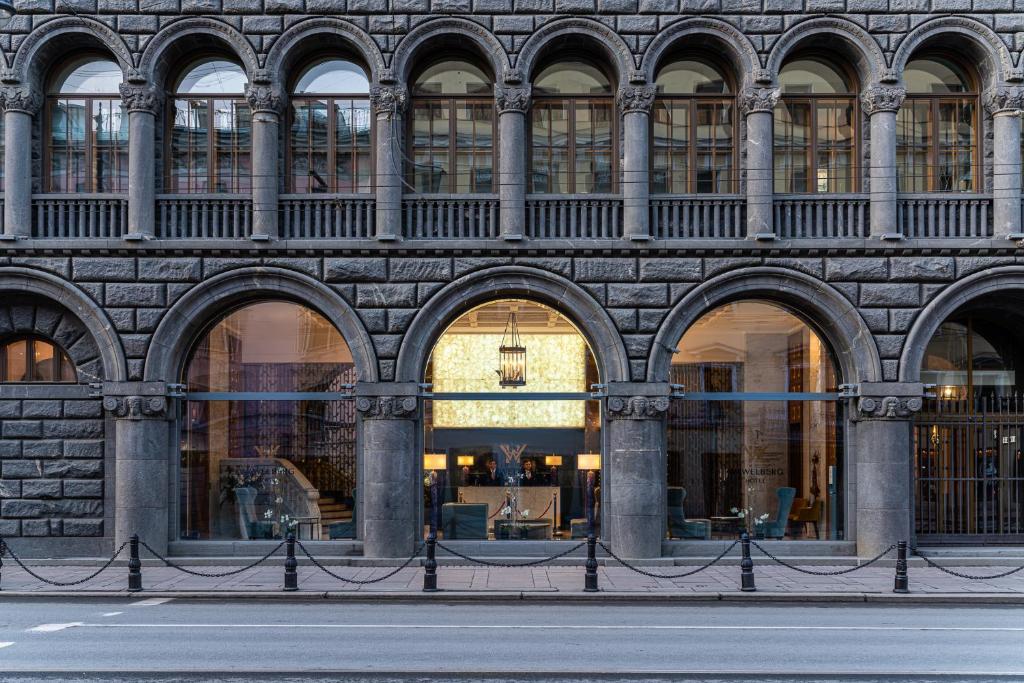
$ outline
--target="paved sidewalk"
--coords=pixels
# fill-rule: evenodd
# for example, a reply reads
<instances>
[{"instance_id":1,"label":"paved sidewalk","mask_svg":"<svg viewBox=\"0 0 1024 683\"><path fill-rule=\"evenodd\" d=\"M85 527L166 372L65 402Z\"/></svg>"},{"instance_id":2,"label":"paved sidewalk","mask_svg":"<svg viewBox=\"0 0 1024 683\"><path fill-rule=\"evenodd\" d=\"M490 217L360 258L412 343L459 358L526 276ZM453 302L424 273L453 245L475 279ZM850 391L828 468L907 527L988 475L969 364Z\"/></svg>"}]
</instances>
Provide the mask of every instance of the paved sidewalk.
<instances>
[{"instance_id":1,"label":"paved sidewalk","mask_svg":"<svg viewBox=\"0 0 1024 683\"><path fill-rule=\"evenodd\" d=\"M441 565L438 569L438 595L472 599L584 597L584 566L553 566L510 568ZM841 576L813 576L755 558L756 595L795 600L815 599L860 600L893 596L894 569L890 566L869 566ZM752 595L739 592L740 567L731 559L690 576L670 579L645 576L619 565L599 567L599 596L654 600L661 598L711 600ZM207 597L214 593L251 596L296 595L283 593L283 557L274 557L266 564L229 577L211 578L193 576L165 566L144 566L142 572L144 595L171 594L180 596ZM929 567L911 566L909 573L912 596L960 596L954 601L979 602L991 597L994 601L1024 604L1024 570L1005 578L973 581L954 577ZM307 596L340 597L422 597L424 569L418 566L409 567L377 583L353 584L337 580L307 562L300 561L298 576L299 593ZM126 591L128 569L120 563L81 585L64 588L51 586L34 578L5 557L0 582L0 597L53 594L116 594ZM33 571L54 582L78 581L95 571L97 567L30 566ZM350 580L365 581L388 575L395 568L330 566L331 572ZM1012 567L974 567L958 569L966 574L986 576L1003 573ZM650 572L665 575L689 573L694 567L649 567ZM190 566L204 573L230 572L239 566ZM817 572L836 571L850 568L814 565L806 568Z\"/></svg>"}]
</instances>

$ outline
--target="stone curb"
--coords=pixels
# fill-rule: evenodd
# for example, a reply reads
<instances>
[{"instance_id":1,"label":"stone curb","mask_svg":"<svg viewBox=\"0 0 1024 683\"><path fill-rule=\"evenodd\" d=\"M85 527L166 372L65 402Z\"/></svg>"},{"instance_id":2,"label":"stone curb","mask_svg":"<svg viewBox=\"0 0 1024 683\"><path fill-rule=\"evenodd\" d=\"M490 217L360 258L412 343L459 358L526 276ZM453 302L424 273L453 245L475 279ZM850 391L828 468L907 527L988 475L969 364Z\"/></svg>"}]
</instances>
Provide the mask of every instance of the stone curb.
<instances>
[{"instance_id":1,"label":"stone curb","mask_svg":"<svg viewBox=\"0 0 1024 683\"><path fill-rule=\"evenodd\" d=\"M917 605L938 604L957 606L1002 605L1024 606L1024 593L915 593L905 594L862 592L833 593L815 592L713 592L703 593L681 592L601 592L595 593L554 591L544 592L498 591L439 591L433 594L414 591L349 592L331 591L300 591L287 593L282 591L154 591L129 592L124 590L108 591L0 591L0 600L49 599L133 599L166 598L197 600L255 600L309 602L323 601L342 602L407 602L474 603L541 602L588 603L708 603L712 602L759 603L913 604Z\"/></svg>"}]
</instances>

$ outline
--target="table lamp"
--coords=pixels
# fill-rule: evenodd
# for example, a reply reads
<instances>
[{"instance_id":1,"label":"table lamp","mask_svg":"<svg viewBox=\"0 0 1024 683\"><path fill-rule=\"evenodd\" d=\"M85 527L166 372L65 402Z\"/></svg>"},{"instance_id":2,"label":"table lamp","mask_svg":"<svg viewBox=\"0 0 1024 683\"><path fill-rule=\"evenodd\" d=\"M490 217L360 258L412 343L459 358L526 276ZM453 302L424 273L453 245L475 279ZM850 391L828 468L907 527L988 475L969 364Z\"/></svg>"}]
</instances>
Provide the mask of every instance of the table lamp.
<instances>
[{"instance_id":1,"label":"table lamp","mask_svg":"<svg viewBox=\"0 0 1024 683\"><path fill-rule=\"evenodd\" d=\"M577 470L601 470L601 457L600 453L581 453L577 455Z\"/></svg>"},{"instance_id":2,"label":"table lamp","mask_svg":"<svg viewBox=\"0 0 1024 683\"><path fill-rule=\"evenodd\" d=\"M474 466L475 462L475 457L471 455L461 455L457 457L457 465L460 467L470 467Z\"/></svg>"},{"instance_id":3,"label":"table lamp","mask_svg":"<svg viewBox=\"0 0 1024 683\"><path fill-rule=\"evenodd\" d=\"M445 470L447 467L447 453L425 453L423 457L423 464L424 470Z\"/></svg>"}]
</instances>

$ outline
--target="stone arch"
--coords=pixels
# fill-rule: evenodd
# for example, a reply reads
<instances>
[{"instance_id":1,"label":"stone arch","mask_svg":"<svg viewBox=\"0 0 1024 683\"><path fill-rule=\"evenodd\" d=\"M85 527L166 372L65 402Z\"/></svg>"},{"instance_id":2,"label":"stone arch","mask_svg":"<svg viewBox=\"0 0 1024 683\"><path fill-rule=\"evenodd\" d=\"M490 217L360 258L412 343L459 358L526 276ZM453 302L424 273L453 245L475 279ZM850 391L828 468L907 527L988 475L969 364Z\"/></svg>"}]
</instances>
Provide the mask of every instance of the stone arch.
<instances>
[{"instance_id":1,"label":"stone arch","mask_svg":"<svg viewBox=\"0 0 1024 683\"><path fill-rule=\"evenodd\" d=\"M568 40L576 40L600 53L615 70L618 87L642 80L642 73L636 70L635 62L629 47L617 33L605 25L591 19L579 18L566 18L553 21L545 24L528 38L520 51L515 63L516 77L526 80L531 80L539 61L561 41Z\"/></svg>"},{"instance_id":2,"label":"stone arch","mask_svg":"<svg viewBox=\"0 0 1024 683\"><path fill-rule=\"evenodd\" d=\"M488 30L478 23L464 19L452 17L445 17L424 22L411 31L398 43L391 61L391 78L399 83L406 84L414 67L424 48L439 42L468 40L472 50L487 61L496 83L500 83L509 68L509 61L504 48L498 39Z\"/></svg>"},{"instance_id":3,"label":"stone arch","mask_svg":"<svg viewBox=\"0 0 1024 683\"><path fill-rule=\"evenodd\" d=\"M905 341L900 361L900 381L920 382L921 367L927 346L941 324L962 307L987 295L1014 292L1020 295L1024 294L1024 266L1002 266L981 271L950 285L924 307L917 316Z\"/></svg>"},{"instance_id":4,"label":"stone arch","mask_svg":"<svg viewBox=\"0 0 1024 683\"><path fill-rule=\"evenodd\" d=\"M685 19L671 24L660 32L650 43L642 56L640 70L649 84L654 82L657 70L664 58L676 49L688 47L692 44L702 47L710 47L721 50L727 57L728 61L734 72L738 86L757 79L756 75L761 69L761 63L754 47L746 35L727 22L711 18L700 17Z\"/></svg>"},{"instance_id":5,"label":"stone arch","mask_svg":"<svg viewBox=\"0 0 1024 683\"><path fill-rule=\"evenodd\" d=\"M309 45L314 42L318 51L326 45L348 50L358 56L368 68L370 81L378 81L386 68L379 48L369 35L356 26L346 21L331 17L317 17L301 21L287 29L272 45L264 61L264 67L281 93L286 91L287 81L294 73L298 62L310 55Z\"/></svg>"},{"instance_id":6,"label":"stone arch","mask_svg":"<svg viewBox=\"0 0 1024 683\"><path fill-rule=\"evenodd\" d=\"M23 83L37 88L42 92L46 75L57 60L66 55L85 49L108 53L119 63L127 81L134 66L132 53L119 34L108 26L92 19L74 16L55 19L38 25L22 42L13 58L11 70L13 77Z\"/></svg>"},{"instance_id":7,"label":"stone arch","mask_svg":"<svg viewBox=\"0 0 1024 683\"><path fill-rule=\"evenodd\" d=\"M52 339L63 347L77 367L80 382L127 381L127 364L120 338L106 313L81 290L73 284L47 272L24 267L1 267L0 272L0 292L8 293L12 311L22 305L32 307L18 314L23 322L7 319L8 332L33 332ZM24 297L30 304L20 304L14 299L18 296Z\"/></svg>"},{"instance_id":8,"label":"stone arch","mask_svg":"<svg viewBox=\"0 0 1024 683\"><path fill-rule=\"evenodd\" d=\"M190 17L175 21L158 32L147 44L138 65L138 77L159 87L166 87L169 69L179 60L187 56L190 51L202 46L209 50L211 42L237 57L248 75L250 82L267 81L268 77L259 67L258 57L252 45L242 34L226 23L209 17Z\"/></svg>"},{"instance_id":9,"label":"stone arch","mask_svg":"<svg viewBox=\"0 0 1024 683\"><path fill-rule=\"evenodd\" d=\"M207 280L187 291L162 318L153 336L145 363L144 378L148 381L177 382L192 346L207 326L234 306L259 300L274 299L291 300L314 308L336 327L349 347L360 381L375 382L378 376L377 363L372 341L354 310L333 290L309 276L288 269L251 267L228 271Z\"/></svg>"},{"instance_id":10,"label":"stone arch","mask_svg":"<svg viewBox=\"0 0 1024 683\"><path fill-rule=\"evenodd\" d=\"M764 300L787 305L804 315L828 342L839 364L843 383L876 382L882 379L881 364L875 342L867 325L854 305L834 288L806 274L779 267L751 267L728 272L705 282L690 292L672 309L655 338L649 359L647 380L651 382L667 382L672 357L682 336L701 316L721 305L740 300Z\"/></svg>"},{"instance_id":11,"label":"stone arch","mask_svg":"<svg viewBox=\"0 0 1024 683\"><path fill-rule=\"evenodd\" d=\"M883 78L886 72L886 60L881 48L873 36L866 30L847 20L836 17L819 17L799 22L783 34L772 48L767 61L766 70L773 81L777 81L783 62L795 49L808 46L825 45L830 49L835 50L855 69L862 88Z\"/></svg>"},{"instance_id":12,"label":"stone arch","mask_svg":"<svg viewBox=\"0 0 1024 683\"><path fill-rule=\"evenodd\" d=\"M397 359L395 379L401 382L422 382L424 369L434 345L445 330L459 315L478 305L498 298L521 297L551 306L571 320L587 340L597 360L602 383L628 381L630 377L630 367L624 344L613 322L604 309L581 287L553 273L524 266L502 266L475 272L450 283L433 296L414 318L403 339Z\"/></svg>"},{"instance_id":13,"label":"stone arch","mask_svg":"<svg viewBox=\"0 0 1024 683\"><path fill-rule=\"evenodd\" d=\"M973 64L977 65L982 82L979 86L979 91L1008 79L1020 79L1021 71L1015 68L1008 48L994 31L978 21L964 17L940 17L923 23L905 36L899 44L893 57L891 68L896 77L901 79L907 63L915 52L946 37L959 38L950 43Z\"/></svg>"}]
</instances>

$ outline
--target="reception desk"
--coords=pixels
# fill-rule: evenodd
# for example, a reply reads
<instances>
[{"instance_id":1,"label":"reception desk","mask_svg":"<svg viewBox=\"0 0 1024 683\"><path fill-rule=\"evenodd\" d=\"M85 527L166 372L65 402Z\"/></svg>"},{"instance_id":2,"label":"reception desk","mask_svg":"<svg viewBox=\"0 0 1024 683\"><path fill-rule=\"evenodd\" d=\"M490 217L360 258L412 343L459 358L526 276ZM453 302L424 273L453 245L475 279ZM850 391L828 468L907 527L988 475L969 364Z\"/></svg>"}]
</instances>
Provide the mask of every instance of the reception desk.
<instances>
[{"instance_id":1,"label":"reception desk","mask_svg":"<svg viewBox=\"0 0 1024 683\"><path fill-rule=\"evenodd\" d=\"M518 510L529 513L522 516L523 520L534 520L543 519L551 521L553 534L560 528L560 491L558 487L540 486L536 487L520 487L518 497ZM493 529L493 520L502 517L501 513L494 514L505 506L506 487L463 486L458 488L459 501L465 503L483 503L487 505L488 526Z\"/></svg>"}]
</instances>

